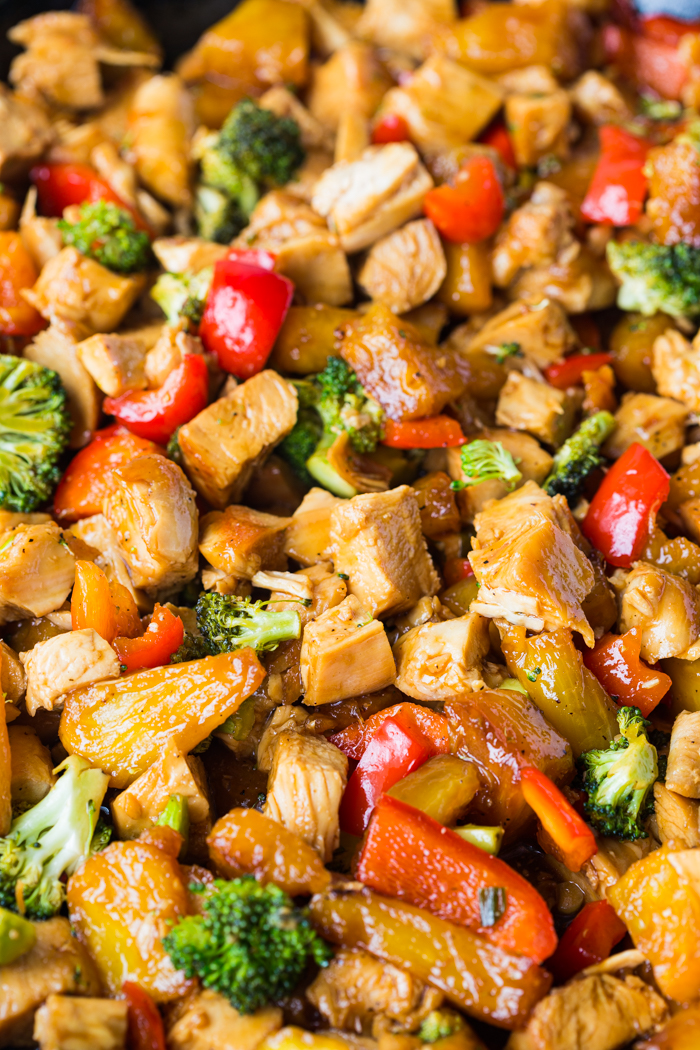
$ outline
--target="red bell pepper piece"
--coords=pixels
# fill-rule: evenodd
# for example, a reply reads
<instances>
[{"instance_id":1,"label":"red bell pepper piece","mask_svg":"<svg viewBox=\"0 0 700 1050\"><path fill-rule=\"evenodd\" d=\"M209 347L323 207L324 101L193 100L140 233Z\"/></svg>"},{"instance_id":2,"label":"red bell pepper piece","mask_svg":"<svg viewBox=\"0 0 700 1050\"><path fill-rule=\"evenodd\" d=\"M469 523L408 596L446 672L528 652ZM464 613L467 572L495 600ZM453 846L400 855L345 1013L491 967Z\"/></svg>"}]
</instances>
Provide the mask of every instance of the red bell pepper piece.
<instances>
[{"instance_id":1,"label":"red bell pepper piece","mask_svg":"<svg viewBox=\"0 0 700 1050\"><path fill-rule=\"evenodd\" d=\"M40 313L22 297L20 290L33 287L38 277L38 272L32 258L26 249L19 233L11 231L1 231L0 236L0 335L32 337L48 324Z\"/></svg>"},{"instance_id":2,"label":"red bell pepper piece","mask_svg":"<svg viewBox=\"0 0 700 1050\"><path fill-rule=\"evenodd\" d=\"M615 912L611 904L606 899L589 903L584 906L565 931L554 954L547 964L548 968L558 982L563 984L576 974L587 967L601 962L609 956L613 947L621 941L627 932L625 925Z\"/></svg>"},{"instance_id":3,"label":"red bell pepper piece","mask_svg":"<svg viewBox=\"0 0 700 1050\"><path fill-rule=\"evenodd\" d=\"M608 471L594 496L582 525L583 533L611 564L617 567L628 567L639 558L653 521L654 514L669 495L670 477L655 457L639 443L633 443Z\"/></svg>"},{"instance_id":4,"label":"red bell pepper piece","mask_svg":"<svg viewBox=\"0 0 700 1050\"><path fill-rule=\"evenodd\" d=\"M397 422L388 418L384 422L384 436L381 443L387 446L399 449L427 449L463 446L466 441L458 421L446 415L440 415L409 422Z\"/></svg>"},{"instance_id":5,"label":"red bell pepper piece","mask_svg":"<svg viewBox=\"0 0 700 1050\"><path fill-rule=\"evenodd\" d=\"M475 575L468 558L450 558L446 560L443 569L443 576L446 586L451 586L460 581Z\"/></svg>"},{"instance_id":6,"label":"red bell pepper piece","mask_svg":"<svg viewBox=\"0 0 700 1050\"><path fill-rule=\"evenodd\" d=\"M641 26L643 35L648 38L661 41L676 48L682 37L689 33L700 33L700 22L682 21L666 15L648 15L641 18Z\"/></svg>"},{"instance_id":7,"label":"red bell pepper piece","mask_svg":"<svg viewBox=\"0 0 700 1050\"><path fill-rule=\"evenodd\" d=\"M637 706L644 717L648 717L670 689L672 682L671 678L664 673L651 668L640 659L641 641L641 629L633 628L622 635L605 634L592 650L586 650L583 654L584 665L594 673L605 689L620 706Z\"/></svg>"},{"instance_id":8,"label":"red bell pepper piece","mask_svg":"<svg viewBox=\"0 0 700 1050\"><path fill-rule=\"evenodd\" d=\"M399 115L388 113L379 120L372 130L371 138L372 144L383 144L406 141L410 139L410 134L408 125L405 119Z\"/></svg>"},{"instance_id":9,"label":"red bell pepper piece","mask_svg":"<svg viewBox=\"0 0 700 1050\"><path fill-rule=\"evenodd\" d=\"M346 833L360 836L368 823L378 798L401 779L423 764L433 753L429 743L423 736L414 721L404 713L386 719L374 735L348 782L340 807L340 826Z\"/></svg>"},{"instance_id":10,"label":"red bell pepper piece","mask_svg":"<svg viewBox=\"0 0 700 1050\"><path fill-rule=\"evenodd\" d=\"M188 354L183 357L182 363L169 374L164 384L156 390L146 390L128 391L115 398L105 398L103 411L112 415L137 436L165 445L178 427L188 422L207 406L209 378L207 366L202 355Z\"/></svg>"},{"instance_id":11,"label":"red bell pepper piece","mask_svg":"<svg viewBox=\"0 0 700 1050\"><path fill-rule=\"evenodd\" d=\"M143 669L159 667L168 663L171 657L182 643L184 636L184 625L180 617L175 615L168 609L157 603L148 627L142 636L134 638L119 637L114 640L113 645L126 672L132 672Z\"/></svg>"},{"instance_id":12,"label":"red bell pepper piece","mask_svg":"<svg viewBox=\"0 0 700 1050\"><path fill-rule=\"evenodd\" d=\"M166 1046L163 1022L157 1007L149 994L134 982L123 982L122 991L128 1005L128 1044L131 1050L166 1050Z\"/></svg>"},{"instance_id":13,"label":"red bell pepper piece","mask_svg":"<svg viewBox=\"0 0 700 1050\"><path fill-rule=\"evenodd\" d=\"M647 180L643 167L652 144L617 125L603 125L599 130L601 153L589 187L581 207L581 215L590 222L624 226L635 224L641 215L647 190Z\"/></svg>"},{"instance_id":14,"label":"red bell pepper piece","mask_svg":"<svg viewBox=\"0 0 700 1050\"><path fill-rule=\"evenodd\" d=\"M444 715L405 701L380 711L363 722L357 722L332 735L329 739L352 760L359 761L381 726L387 719L396 717L406 720L417 726L424 739L430 742L431 754L450 753L451 745L448 719Z\"/></svg>"},{"instance_id":15,"label":"red bell pepper piece","mask_svg":"<svg viewBox=\"0 0 700 1050\"><path fill-rule=\"evenodd\" d=\"M688 62L676 45L665 40L633 32L629 29L612 23L603 27L602 38L607 61L616 65L622 73L638 87L649 87L663 98L679 101L683 89L689 78Z\"/></svg>"},{"instance_id":16,"label":"red bell pepper piece","mask_svg":"<svg viewBox=\"0 0 700 1050\"><path fill-rule=\"evenodd\" d=\"M30 177L37 189L39 208L44 215L51 217L60 217L67 206L103 200L117 205L131 214L137 226L152 234L152 230L135 209L119 197L105 180L89 165L73 163L38 164L30 171Z\"/></svg>"},{"instance_id":17,"label":"red bell pepper piece","mask_svg":"<svg viewBox=\"0 0 700 1050\"><path fill-rule=\"evenodd\" d=\"M564 862L572 871L576 871L598 851L594 834L556 785L544 773L533 767L526 766L521 769L522 792L525 800L535 812L548 836L553 840Z\"/></svg>"},{"instance_id":18,"label":"red bell pepper piece","mask_svg":"<svg viewBox=\"0 0 700 1050\"><path fill-rule=\"evenodd\" d=\"M513 169L518 167L512 141L504 123L499 120L488 128L480 137L479 141L484 144L489 146L494 149L499 153L501 159L505 165Z\"/></svg>"},{"instance_id":19,"label":"red bell pepper piece","mask_svg":"<svg viewBox=\"0 0 700 1050\"><path fill-rule=\"evenodd\" d=\"M476 155L466 161L452 186L446 183L428 192L424 201L424 211L445 238L456 243L475 243L491 236L499 228L505 209L504 194L494 165L491 159L485 156Z\"/></svg>"},{"instance_id":20,"label":"red bell pepper piece","mask_svg":"<svg viewBox=\"0 0 700 1050\"><path fill-rule=\"evenodd\" d=\"M571 386L582 385L584 371L594 371L612 362L612 355L607 352L588 354L577 354L566 358L561 362L548 366L544 371L545 378L549 384L559 389L564 390Z\"/></svg>"},{"instance_id":21,"label":"red bell pepper piece","mask_svg":"<svg viewBox=\"0 0 700 1050\"><path fill-rule=\"evenodd\" d=\"M216 355L222 368L241 379L247 379L261 371L265 365L292 301L294 286L286 277L237 258L226 258L216 263L213 278L199 332L205 347Z\"/></svg>"},{"instance_id":22,"label":"red bell pepper piece","mask_svg":"<svg viewBox=\"0 0 700 1050\"><path fill-rule=\"evenodd\" d=\"M552 917L545 902L533 886L503 861L484 852L426 814L402 801L385 794L378 801L370 822L355 871L359 880L380 894L405 900L446 920L469 928L506 951L520 953L539 963L551 955L557 943ZM490 888L502 888L505 892L505 911L494 925L484 926L482 922L479 895Z\"/></svg>"}]
</instances>

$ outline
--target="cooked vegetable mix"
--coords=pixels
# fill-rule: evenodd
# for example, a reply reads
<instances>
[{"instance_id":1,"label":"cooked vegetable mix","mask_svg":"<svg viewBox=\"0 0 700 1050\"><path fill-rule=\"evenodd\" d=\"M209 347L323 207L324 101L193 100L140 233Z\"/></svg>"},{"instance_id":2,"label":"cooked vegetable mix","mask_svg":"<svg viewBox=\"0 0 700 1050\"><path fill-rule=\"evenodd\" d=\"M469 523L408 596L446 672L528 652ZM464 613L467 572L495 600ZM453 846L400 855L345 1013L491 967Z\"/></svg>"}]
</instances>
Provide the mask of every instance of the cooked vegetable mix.
<instances>
[{"instance_id":1,"label":"cooked vegetable mix","mask_svg":"<svg viewBox=\"0 0 700 1050\"><path fill-rule=\"evenodd\" d=\"M9 31L14 57L0 95L0 1048L36 1044L44 1050L688 1050L700 1040L700 36L700 17L605 0L410 0L240 0L172 63L132 0L79 0L73 9L35 14Z\"/></svg>"}]
</instances>

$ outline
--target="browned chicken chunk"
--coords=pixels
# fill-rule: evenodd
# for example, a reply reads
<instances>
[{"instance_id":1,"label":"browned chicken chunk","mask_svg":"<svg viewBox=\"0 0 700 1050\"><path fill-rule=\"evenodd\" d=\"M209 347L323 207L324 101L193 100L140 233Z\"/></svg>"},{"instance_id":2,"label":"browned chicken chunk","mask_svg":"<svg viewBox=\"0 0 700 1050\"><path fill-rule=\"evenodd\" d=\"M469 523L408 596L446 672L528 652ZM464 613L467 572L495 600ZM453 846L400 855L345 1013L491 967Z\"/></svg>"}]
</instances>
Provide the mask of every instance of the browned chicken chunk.
<instances>
[{"instance_id":1,"label":"browned chicken chunk","mask_svg":"<svg viewBox=\"0 0 700 1050\"><path fill-rule=\"evenodd\" d=\"M700 799L700 711L682 711L677 717L674 723L670 742L666 782L666 788L687 798Z\"/></svg>"},{"instance_id":2,"label":"browned chicken chunk","mask_svg":"<svg viewBox=\"0 0 700 1050\"><path fill-rule=\"evenodd\" d=\"M228 576L249 580L260 570L284 570L287 566L287 557L284 551L285 531L289 519L282 518L243 506L232 505L221 511L213 511L203 517L200 523L200 551L212 567Z\"/></svg>"},{"instance_id":3,"label":"browned chicken chunk","mask_svg":"<svg viewBox=\"0 0 700 1050\"><path fill-rule=\"evenodd\" d=\"M39 1044L40 1050L117 1050L125 1050L127 1033L127 1018L128 1006L125 1000L118 1001L105 999L52 994L35 1014L34 1037Z\"/></svg>"},{"instance_id":4,"label":"browned chicken chunk","mask_svg":"<svg viewBox=\"0 0 700 1050\"><path fill-rule=\"evenodd\" d=\"M639 561L628 575L620 594L620 628L623 633L633 627L641 628L642 636L641 657L652 665L660 659L677 656L688 659L696 659L696 654L690 650L700 638L700 597L695 587L678 576L646 563Z\"/></svg>"},{"instance_id":5,"label":"browned chicken chunk","mask_svg":"<svg viewBox=\"0 0 700 1050\"><path fill-rule=\"evenodd\" d=\"M61 707L65 694L75 688L120 676L120 662L116 652L94 629L87 628L82 630L74 630L39 643L28 652L19 654L27 676L26 708L32 717L40 707L50 711Z\"/></svg>"},{"instance_id":6,"label":"browned chicken chunk","mask_svg":"<svg viewBox=\"0 0 700 1050\"><path fill-rule=\"evenodd\" d=\"M471 611L468 615L438 623L426 623L412 628L399 638L393 648L397 671L396 686L404 693L421 701L437 701L484 688L482 676L482 661L488 655L490 644L487 618Z\"/></svg>"},{"instance_id":7,"label":"browned chicken chunk","mask_svg":"<svg viewBox=\"0 0 700 1050\"><path fill-rule=\"evenodd\" d=\"M410 223L379 241L372 247L358 276L359 282L374 300L383 302L395 313L402 313L422 304L433 296L444 279L446 271L445 257L437 231L430 220L420 219Z\"/></svg>"}]
</instances>

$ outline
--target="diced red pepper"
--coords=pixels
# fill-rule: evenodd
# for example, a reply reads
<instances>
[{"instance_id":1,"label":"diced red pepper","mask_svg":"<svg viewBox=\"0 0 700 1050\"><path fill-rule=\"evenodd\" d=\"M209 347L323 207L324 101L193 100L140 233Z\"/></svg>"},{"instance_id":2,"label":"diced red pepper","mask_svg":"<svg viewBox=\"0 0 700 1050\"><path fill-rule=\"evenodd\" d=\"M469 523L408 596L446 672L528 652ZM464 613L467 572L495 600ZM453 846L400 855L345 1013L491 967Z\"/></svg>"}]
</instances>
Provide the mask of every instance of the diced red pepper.
<instances>
[{"instance_id":1,"label":"diced red pepper","mask_svg":"<svg viewBox=\"0 0 700 1050\"><path fill-rule=\"evenodd\" d=\"M689 33L700 33L700 22L682 21L666 15L643 15L641 19L641 26L643 35L648 38L661 41L676 48L682 37Z\"/></svg>"},{"instance_id":2,"label":"diced red pepper","mask_svg":"<svg viewBox=\"0 0 700 1050\"><path fill-rule=\"evenodd\" d=\"M586 967L597 964L608 958L612 950L623 938L628 930L607 899L586 904L570 924L562 936L556 951L546 965L558 983L564 983Z\"/></svg>"},{"instance_id":3,"label":"diced red pepper","mask_svg":"<svg viewBox=\"0 0 700 1050\"><path fill-rule=\"evenodd\" d=\"M594 834L552 780L539 770L532 767L526 766L521 769L522 790L525 800L536 813L545 831L557 847L562 859L570 870L577 871L598 851Z\"/></svg>"},{"instance_id":4,"label":"diced red pepper","mask_svg":"<svg viewBox=\"0 0 700 1050\"><path fill-rule=\"evenodd\" d=\"M385 793L376 804L355 870L357 879L380 894L405 900L446 920L469 928L506 951L521 953L539 963L551 955L557 943L552 917L544 900L531 884L504 862L473 845L423 812ZM491 888L505 889L505 911L493 925L482 925L479 894Z\"/></svg>"},{"instance_id":5,"label":"diced red pepper","mask_svg":"<svg viewBox=\"0 0 700 1050\"><path fill-rule=\"evenodd\" d=\"M642 631L638 628L632 628L623 635L605 634L593 649L584 651L583 658L586 667L594 673L605 689L620 706L637 706L644 717L648 717L670 689L672 681L669 676L648 666L640 658Z\"/></svg>"},{"instance_id":6,"label":"diced red pepper","mask_svg":"<svg viewBox=\"0 0 700 1050\"><path fill-rule=\"evenodd\" d=\"M512 141L504 123L501 121L497 121L488 128L480 137L479 141L484 144L489 146L498 152L504 164L514 170L518 167Z\"/></svg>"},{"instance_id":7,"label":"diced red pepper","mask_svg":"<svg viewBox=\"0 0 700 1050\"><path fill-rule=\"evenodd\" d=\"M618 125L603 125L599 130L601 153L589 187L581 207L581 215L590 222L621 226L634 225L641 215L648 186L644 166L651 143L631 133Z\"/></svg>"},{"instance_id":8,"label":"diced red pepper","mask_svg":"<svg viewBox=\"0 0 700 1050\"><path fill-rule=\"evenodd\" d=\"M460 581L475 575L468 558L450 558L446 560L443 570L443 576L446 586L451 586Z\"/></svg>"},{"instance_id":9,"label":"diced red pepper","mask_svg":"<svg viewBox=\"0 0 700 1050\"><path fill-rule=\"evenodd\" d=\"M559 389L564 390L571 386L582 385L583 381L583 372L588 371L594 371L611 362L613 358L610 353L601 352L590 354L577 354L566 358L561 362L548 366L544 371L545 378L549 384Z\"/></svg>"},{"instance_id":10,"label":"diced red pepper","mask_svg":"<svg viewBox=\"0 0 700 1050\"><path fill-rule=\"evenodd\" d=\"M51 217L60 217L67 206L103 200L117 205L130 213L138 227L152 233L150 228L136 210L117 195L107 182L98 175L94 168L86 164L68 163L39 164L31 170L30 177L37 189L39 208L42 214Z\"/></svg>"},{"instance_id":11,"label":"diced red pepper","mask_svg":"<svg viewBox=\"0 0 700 1050\"><path fill-rule=\"evenodd\" d=\"M680 101L681 94L689 76L689 67L686 59L675 44L635 32L612 23L603 27L602 38L607 61L615 64L624 75L638 87L649 87L663 98Z\"/></svg>"},{"instance_id":12,"label":"diced red pepper","mask_svg":"<svg viewBox=\"0 0 700 1050\"><path fill-rule=\"evenodd\" d=\"M128 391L115 398L105 398L103 411L112 415L133 433L142 438L165 445L178 427L188 422L207 406L209 379L206 363L201 355L189 354L184 356L181 364L170 373L162 386L156 390Z\"/></svg>"},{"instance_id":13,"label":"diced red pepper","mask_svg":"<svg viewBox=\"0 0 700 1050\"><path fill-rule=\"evenodd\" d=\"M128 1045L131 1050L166 1050L166 1046L163 1021L157 1007L149 994L134 982L124 982L121 988L128 1005Z\"/></svg>"},{"instance_id":14,"label":"diced red pepper","mask_svg":"<svg viewBox=\"0 0 700 1050\"><path fill-rule=\"evenodd\" d=\"M428 192L424 201L424 211L445 238L456 243L475 243L491 236L498 228L505 212L505 197L493 162L489 157L476 155L466 161L452 185L446 183Z\"/></svg>"},{"instance_id":15,"label":"diced red pepper","mask_svg":"<svg viewBox=\"0 0 700 1050\"><path fill-rule=\"evenodd\" d=\"M293 298L294 286L287 278L268 269L234 258L226 258L216 263L213 278L199 332L205 347L217 356L219 363L224 370L242 379L250 378L264 368Z\"/></svg>"},{"instance_id":16,"label":"diced red pepper","mask_svg":"<svg viewBox=\"0 0 700 1050\"><path fill-rule=\"evenodd\" d=\"M603 555L609 563L617 567L628 567L639 558L657 510L669 495L670 477L656 458L642 445L634 442L613 465L605 476L593 498L581 527L586 537Z\"/></svg>"},{"instance_id":17,"label":"diced red pepper","mask_svg":"<svg viewBox=\"0 0 700 1050\"><path fill-rule=\"evenodd\" d=\"M12 231L1 231L0 236L0 335L32 337L48 324L40 313L22 297L20 290L33 287L38 277L38 272L34 263L25 246L19 233Z\"/></svg>"},{"instance_id":18,"label":"diced red pepper","mask_svg":"<svg viewBox=\"0 0 700 1050\"><path fill-rule=\"evenodd\" d=\"M405 119L399 115L388 113L374 126L371 136L371 140L373 144L383 144L406 141L410 139L409 127Z\"/></svg>"},{"instance_id":19,"label":"diced red pepper","mask_svg":"<svg viewBox=\"0 0 700 1050\"><path fill-rule=\"evenodd\" d=\"M467 441L457 420L445 415L438 416L407 422L397 422L388 418L384 422L384 437L380 443L398 449L428 449L462 446Z\"/></svg>"},{"instance_id":20,"label":"diced red pepper","mask_svg":"<svg viewBox=\"0 0 700 1050\"><path fill-rule=\"evenodd\" d=\"M375 805L380 796L400 780L425 762L433 753L429 743L421 733L415 722L403 712L386 719L374 735L348 782L340 807L340 826L347 833L360 836L366 828Z\"/></svg>"},{"instance_id":21,"label":"diced red pepper","mask_svg":"<svg viewBox=\"0 0 700 1050\"><path fill-rule=\"evenodd\" d=\"M127 672L162 666L168 663L171 657L183 642L184 634L184 627L182 619L160 604L156 604L149 626L142 636L134 638L117 637L113 644L121 663Z\"/></svg>"},{"instance_id":22,"label":"diced red pepper","mask_svg":"<svg viewBox=\"0 0 700 1050\"><path fill-rule=\"evenodd\" d=\"M332 735L329 739L352 760L359 761L381 726L388 718L397 717L411 720L418 728L424 739L430 742L431 754L449 753L451 747L449 722L444 715L405 701L380 711L363 722L357 722Z\"/></svg>"}]
</instances>

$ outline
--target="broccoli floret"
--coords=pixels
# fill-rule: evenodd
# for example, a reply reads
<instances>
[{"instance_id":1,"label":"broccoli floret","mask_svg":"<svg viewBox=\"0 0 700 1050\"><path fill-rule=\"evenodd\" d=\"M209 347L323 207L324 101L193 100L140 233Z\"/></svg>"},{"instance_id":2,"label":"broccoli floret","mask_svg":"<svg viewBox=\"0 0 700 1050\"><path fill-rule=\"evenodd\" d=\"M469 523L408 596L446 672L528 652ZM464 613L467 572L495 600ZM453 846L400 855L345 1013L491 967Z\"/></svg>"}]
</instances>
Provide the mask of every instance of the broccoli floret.
<instances>
[{"instance_id":1,"label":"broccoli floret","mask_svg":"<svg viewBox=\"0 0 700 1050\"><path fill-rule=\"evenodd\" d=\"M465 1027L464 1020L457 1012L449 1009L437 1009L430 1012L423 1021L418 1033L420 1039L425 1043L433 1043L452 1035Z\"/></svg>"},{"instance_id":2,"label":"broccoli floret","mask_svg":"<svg viewBox=\"0 0 700 1050\"><path fill-rule=\"evenodd\" d=\"M229 244L247 224L247 220L237 203L221 190L201 184L197 187L194 212L198 233L202 238L222 244Z\"/></svg>"},{"instance_id":3,"label":"broccoli floret","mask_svg":"<svg viewBox=\"0 0 700 1050\"><path fill-rule=\"evenodd\" d=\"M556 453L553 460L553 469L542 487L551 496L562 493L570 502L578 495L588 475L603 462L599 449L615 428L615 419L608 411L600 411L584 421L575 432Z\"/></svg>"},{"instance_id":4,"label":"broccoli floret","mask_svg":"<svg viewBox=\"0 0 700 1050\"><path fill-rule=\"evenodd\" d=\"M213 276L213 267L207 267L195 273L173 273L167 272L159 276L151 291L151 296L165 313L168 324L177 325L183 317L188 320L192 329L196 330L200 324Z\"/></svg>"},{"instance_id":5,"label":"broccoli floret","mask_svg":"<svg viewBox=\"0 0 700 1050\"><path fill-rule=\"evenodd\" d=\"M323 433L323 426L318 413L311 409L300 407L295 425L292 430L277 447L276 452L290 465L301 481L311 487L314 483L314 479L308 470L306 464L318 446Z\"/></svg>"},{"instance_id":6,"label":"broccoli floret","mask_svg":"<svg viewBox=\"0 0 700 1050\"><path fill-rule=\"evenodd\" d=\"M202 146L201 173L203 183L225 193L246 222L257 203L266 190L283 185L291 180L305 159L305 152L301 144L300 128L296 121L287 117L279 117L248 98L239 102L230 112L219 133Z\"/></svg>"},{"instance_id":7,"label":"broccoli floret","mask_svg":"<svg viewBox=\"0 0 700 1050\"><path fill-rule=\"evenodd\" d=\"M130 273L145 270L152 260L150 241L147 233L137 230L133 219L129 212L110 202L100 200L96 202L85 202L80 207L80 220L73 224L63 219L57 221L65 245L73 245L84 255L93 259L110 270L119 273Z\"/></svg>"},{"instance_id":8,"label":"broccoli floret","mask_svg":"<svg viewBox=\"0 0 700 1050\"><path fill-rule=\"evenodd\" d=\"M207 640L202 636L192 634L186 631L182 642L170 659L171 664L181 663L204 658L213 654L212 649Z\"/></svg>"},{"instance_id":9,"label":"broccoli floret","mask_svg":"<svg viewBox=\"0 0 700 1050\"><path fill-rule=\"evenodd\" d=\"M683 243L668 246L632 241L621 243L610 241L607 247L607 258L612 271L622 282L617 301L622 309L652 315L660 311L670 315L692 317L700 314L700 248Z\"/></svg>"},{"instance_id":10,"label":"broccoli floret","mask_svg":"<svg viewBox=\"0 0 700 1050\"><path fill-rule=\"evenodd\" d=\"M59 912L65 897L65 888L61 876L75 871L90 854L101 806L110 778L77 755L71 755L58 768L62 773L56 784L42 800L13 822L8 835L0 839L0 905L14 911L22 911L19 901L23 901L25 914L30 918L47 919Z\"/></svg>"},{"instance_id":11,"label":"broccoli floret","mask_svg":"<svg viewBox=\"0 0 700 1050\"><path fill-rule=\"evenodd\" d=\"M311 927L306 910L297 908L285 892L272 883L262 886L250 875L229 881L217 880L212 891L192 885L191 889L207 893L203 903L203 914L184 918L163 939L163 944L175 967L191 978L198 977L204 986L222 994L240 1013L248 1014L291 993L310 959L325 967L332 956L331 949Z\"/></svg>"},{"instance_id":12,"label":"broccoli floret","mask_svg":"<svg viewBox=\"0 0 700 1050\"><path fill-rule=\"evenodd\" d=\"M57 462L67 445L72 426L66 393L57 373L28 360L0 354L0 507L10 511L30 512L49 500L61 474Z\"/></svg>"},{"instance_id":13,"label":"broccoli floret","mask_svg":"<svg viewBox=\"0 0 700 1050\"><path fill-rule=\"evenodd\" d=\"M295 610L272 610L267 607L268 603L230 595L224 595L213 592L201 593L196 606L197 623L213 654L232 651L249 646L260 652L275 649L281 642L299 638L301 630L300 614Z\"/></svg>"},{"instance_id":14,"label":"broccoli floret","mask_svg":"<svg viewBox=\"0 0 700 1050\"><path fill-rule=\"evenodd\" d=\"M505 482L511 490L522 477L510 452L505 449L502 443L479 439L464 445L461 449L461 462L463 471L467 476L467 480L458 480L451 483L451 489L458 491L486 480L496 479Z\"/></svg>"},{"instance_id":15,"label":"broccoli floret","mask_svg":"<svg viewBox=\"0 0 700 1050\"><path fill-rule=\"evenodd\" d=\"M606 750L591 750L581 755L580 762L584 772L583 787L588 795L585 808L593 825L603 834L630 840L644 837L646 833L641 824L647 812L647 801L651 789L658 776L657 750L648 740L647 731L648 724L637 707L624 707L618 711L617 717L621 735L617 737Z\"/></svg>"}]
</instances>

